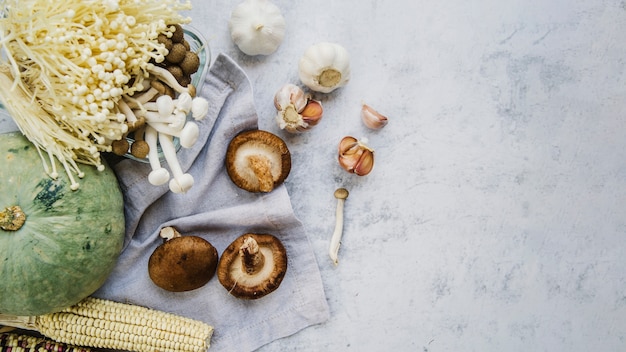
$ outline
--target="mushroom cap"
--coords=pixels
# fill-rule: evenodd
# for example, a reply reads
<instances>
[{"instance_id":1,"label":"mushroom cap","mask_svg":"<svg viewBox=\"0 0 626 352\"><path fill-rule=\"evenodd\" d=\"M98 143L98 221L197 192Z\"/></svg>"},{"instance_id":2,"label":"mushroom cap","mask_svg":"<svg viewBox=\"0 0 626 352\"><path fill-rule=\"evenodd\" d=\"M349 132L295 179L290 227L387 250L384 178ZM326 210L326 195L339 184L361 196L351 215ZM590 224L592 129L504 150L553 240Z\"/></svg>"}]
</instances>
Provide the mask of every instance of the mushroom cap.
<instances>
[{"instance_id":1,"label":"mushroom cap","mask_svg":"<svg viewBox=\"0 0 626 352\"><path fill-rule=\"evenodd\" d=\"M240 133L233 138L229 144L225 160L227 172L231 179L238 187L251 192L269 192L282 183L287 177L291 168L291 155L286 143L279 137L269 132L261 130L248 130ZM264 173L266 177L262 177Z\"/></svg>"},{"instance_id":2,"label":"mushroom cap","mask_svg":"<svg viewBox=\"0 0 626 352\"><path fill-rule=\"evenodd\" d=\"M158 286L166 290L174 292L180 292L193 290L203 286L214 276L217 267L218 259L218 254L216 248L209 242L200 237L194 236L182 236L170 239L158 246L149 258L148 269L151 280Z\"/></svg>"},{"instance_id":3,"label":"mushroom cap","mask_svg":"<svg viewBox=\"0 0 626 352\"><path fill-rule=\"evenodd\" d=\"M218 265L217 273L218 279L222 285L229 293L238 298L245 299L258 299L276 290L280 285L285 275L287 268L287 254L283 245L279 239L270 234L257 234L247 233L239 237L228 246L223 252ZM260 252L264 254L264 261L263 266L258 272L251 274L247 273L244 267L242 255L240 253L240 249L248 237L254 238L258 244Z\"/></svg>"}]
</instances>

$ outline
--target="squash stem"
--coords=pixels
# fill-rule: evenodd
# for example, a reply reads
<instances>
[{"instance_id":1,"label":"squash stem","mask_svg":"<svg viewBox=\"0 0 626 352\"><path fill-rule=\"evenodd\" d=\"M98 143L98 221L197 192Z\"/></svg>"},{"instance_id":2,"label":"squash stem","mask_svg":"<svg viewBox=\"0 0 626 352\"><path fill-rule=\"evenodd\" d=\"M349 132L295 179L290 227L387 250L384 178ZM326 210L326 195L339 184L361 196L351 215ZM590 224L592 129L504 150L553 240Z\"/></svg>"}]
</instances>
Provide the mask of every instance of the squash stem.
<instances>
[{"instance_id":1,"label":"squash stem","mask_svg":"<svg viewBox=\"0 0 626 352\"><path fill-rule=\"evenodd\" d=\"M0 211L0 229L7 231L17 231L22 227L26 220L26 216L19 205L14 206L10 206L5 208L4 210Z\"/></svg>"}]
</instances>

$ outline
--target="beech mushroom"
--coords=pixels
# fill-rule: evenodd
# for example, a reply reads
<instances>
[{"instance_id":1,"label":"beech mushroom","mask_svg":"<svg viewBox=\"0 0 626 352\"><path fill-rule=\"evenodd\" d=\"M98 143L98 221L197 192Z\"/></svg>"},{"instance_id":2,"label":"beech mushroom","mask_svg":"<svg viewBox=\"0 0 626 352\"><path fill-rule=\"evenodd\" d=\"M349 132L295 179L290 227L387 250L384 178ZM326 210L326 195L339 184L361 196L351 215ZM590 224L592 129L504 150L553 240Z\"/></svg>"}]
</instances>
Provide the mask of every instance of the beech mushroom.
<instances>
[{"instance_id":1,"label":"beech mushroom","mask_svg":"<svg viewBox=\"0 0 626 352\"><path fill-rule=\"evenodd\" d=\"M341 242L343 231L343 215L344 201L348 198L349 194L348 190L344 188L339 188L334 192L334 196L337 200L336 213L336 219L335 226L331 240L329 250L329 255L332 261L336 265L334 266L338 265L338 253Z\"/></svg>"},{"instance_id":2,"label":"beech mushroom","mask_svg":"<svg viewBox=\"0 0 626 352\"><path fill-rule=\"evenodd\" d=\"M255 234L249 233L241 236L231 243L224 251L218 263L217 275L220 282L229 293L238 298L245 299L258 299L276 290L280 285L285 275L287 268L287 256L285 248L279 239L269 234Z\"/></svg>"},{"instance_id":3,"label":"beech mushroom","mask_svg":"<svg viewBox=\"0 0 626 352\"><path fill-rule=\"evenodd\" d=\"M291 168L291 155L285 142L279 137L269 132L260 130L249 130L240 133L233 138L229 144L225 160L227 172L231 179L238 187L251 192L270 192L287 178Z\"/></svg>"},{"instance_id":4,"label":"beech mushroom","mask_svg":"<svg viewBox=\"0 0 626 352\"><path fill-rule=\"evenodd\" d=\"M158 153L157 147L158 137L158 133L153 127L148 124L145 129L144 134L144 139L148 146L148 156L149 162L152 170L149 174L148 177L150 184L157 186L161 185L167 182L170 178L170 174L165 168L161 166Z\"/></svg>"},{"instance_id":5,"label":"beech mushroom","mask_svg":"<svg viewBox=\"0 0 626 352\"><path fill-rule=\"evenodd\" d=\"M202 287L214 276L218 262L218 254L216 249L211 243L200 237L194 236L182 236L174 227L166 227L161 230L160 235L166 241L158 246L149 258L148 267L149 276L156 285L168 291L177 292L190 291Z\"/></svg>"},{"instance_id":6,"label":"beech mushroom","mask_svg":"<svg viewBox=\"0 0 626 352\"><path fill-rule=\"evenodd\" d=\"M149 147L147 143L144 139L145 130L145 126L144 126L134 132L134 141L130 147L130 151L133 156L137 158L142 159L147 157L149 152Z\"/></svg>"}]
</instances>

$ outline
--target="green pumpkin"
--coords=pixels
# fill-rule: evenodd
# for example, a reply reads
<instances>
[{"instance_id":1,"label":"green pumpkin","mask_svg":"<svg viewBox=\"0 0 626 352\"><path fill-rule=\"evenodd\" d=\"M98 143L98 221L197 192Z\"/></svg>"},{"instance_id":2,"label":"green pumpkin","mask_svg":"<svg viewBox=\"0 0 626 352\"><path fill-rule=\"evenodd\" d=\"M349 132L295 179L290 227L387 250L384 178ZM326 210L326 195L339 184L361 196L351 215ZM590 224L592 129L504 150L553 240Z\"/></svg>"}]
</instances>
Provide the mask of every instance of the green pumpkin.
<instances>
[{"instance_id":1,"label":"green pumpkin","mask_svg":"<svg viewBox=\"0 0 626 352\"><path fill-rule=\"evenodd\" d=\"M0 313L16 315L39 315L58 311L76 303L91 294L101 286L111 272L121 251L124 238L124 225L123 198L114 174L108 167L102 172L91 166L82 166L85 176L80 181L80 187L72 192L67 175L62 174L56 179L50 178L44 171L41 158L35 146L20 133L0 134ZM57 168L62 170L59 162Z\"/></svg>"}]
</instances>

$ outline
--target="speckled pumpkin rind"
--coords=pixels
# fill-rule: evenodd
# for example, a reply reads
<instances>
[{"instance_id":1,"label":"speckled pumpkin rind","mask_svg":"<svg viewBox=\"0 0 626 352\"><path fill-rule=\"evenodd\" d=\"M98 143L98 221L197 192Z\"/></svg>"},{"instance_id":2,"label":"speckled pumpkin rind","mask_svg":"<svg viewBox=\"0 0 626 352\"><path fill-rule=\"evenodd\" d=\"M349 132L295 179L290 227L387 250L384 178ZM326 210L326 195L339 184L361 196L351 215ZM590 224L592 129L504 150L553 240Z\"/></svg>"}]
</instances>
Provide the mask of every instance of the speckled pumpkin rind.
<instances>
[{"instance_id":1,"label":"speckled pumpkin rind","mask_svg":"<svg viewBox=\"0 0 626 352\"><path fill-rule=\"evenodd\" d=\"M123 246L125 226L123 199L116 177L108 165L101 173L95 167L84 165L80 169L86 174L80 181L80 189L73 191L60 163L55 160L59 175L57 179L50 178L44 171L41 159L34 145L19 132L0 134L0 210L16 205L22 209L26 216L25 224L17 231L0 231L0 313L19 315L39 315L61 310L80 301L94 292L104 283L113 269Z\"/></svg>"},{"instance_id":2,"label":"speckled pumpkin rind","mask_svg":"<svg viewBox=\"0 0 626 352\"><path fill-rule=\"evenodd\" d=\"M285 142L279 137L269 132L260 130L248 130L240 133L233 138L229 144L226 155L225 162L227 172L231 179L238 187L251 192L269 192L284 182L290 172L291 166L291 154ZM269 187L263 185L249 169L243 159L250 155L260 155L269 156L272 162L271 171L273 178Z\"/></svg>"}]
</instances>

